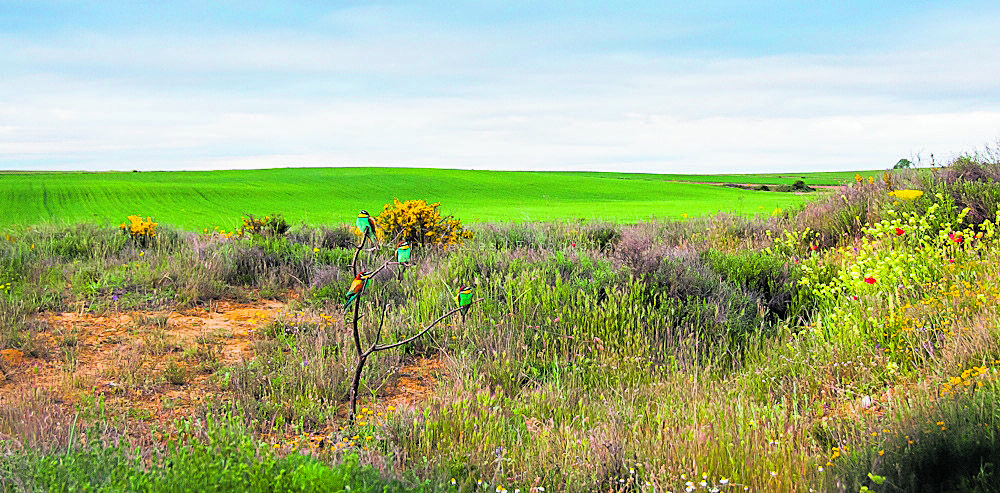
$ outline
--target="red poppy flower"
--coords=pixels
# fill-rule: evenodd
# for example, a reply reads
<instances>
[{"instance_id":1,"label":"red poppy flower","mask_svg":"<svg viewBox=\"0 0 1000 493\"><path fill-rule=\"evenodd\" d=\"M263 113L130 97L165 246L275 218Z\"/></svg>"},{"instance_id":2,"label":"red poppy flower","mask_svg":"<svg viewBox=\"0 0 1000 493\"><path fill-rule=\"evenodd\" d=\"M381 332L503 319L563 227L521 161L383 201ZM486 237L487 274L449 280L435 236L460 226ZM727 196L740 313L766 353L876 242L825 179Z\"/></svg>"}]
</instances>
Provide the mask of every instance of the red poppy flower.
<instances>
[{"instance_id":1,"label":"red poppy flower","mask_svg":"<svg viewBox=\"0 0 1000 493\"><path fill-rule=\"evenodd\" d=\"M816 245L811 245L810 248L812 251L816 251L818 248L818 246Z\"/></svg>"},{"instance_id":2,"label":"red poppy flower","mask_svg":"<svg viewBox=\"0 0 1000 493\"><path fill-rule=\"evenodd\" d=\"M875 278L871 277L867 277L863 280L867 283L870 284L874 284L877 282Z\"/></svg>"},{"instance_id":3,"label":"red poppy flower","mask_svg":"<svg viewBox=\"0 0 1000 493\"><path fill-rule=\"evenodd\" d=\"M857 301L859 299L858 296L854 295L852 297L853 300Z\"/></svg>"},{"instance_id":4,"label":"red poppy flower","mask_svg":"<svg viewBox=\"0 0 1000 493\"><path fill-rule=\"evenodd\" d=\"M955 259L948 259L948 262L951 263L955 263Z\"/></svg>"},{"instance_id":5,"label":"red poppy flower","mask_svg":"<svg viewBox=\"0 0 1000 493\"><path fill-rule=\"evenodd\" d=\"M961 234L955 235L957 234L951 233L950 232L949 237L949 238L956 243L961 243L965 240L964 239Z\"/></svg>"},{"instance_id":6,"label":"red poppy flower","mask_svg":"<svg viewBox=\"0 0 1000 493\"><path fill-rule=\"evenodd\" d=\"M895 230L896 235L899 236L903 235L906 232L902 229L897 227Z\"/></svg>"}]
</instances>

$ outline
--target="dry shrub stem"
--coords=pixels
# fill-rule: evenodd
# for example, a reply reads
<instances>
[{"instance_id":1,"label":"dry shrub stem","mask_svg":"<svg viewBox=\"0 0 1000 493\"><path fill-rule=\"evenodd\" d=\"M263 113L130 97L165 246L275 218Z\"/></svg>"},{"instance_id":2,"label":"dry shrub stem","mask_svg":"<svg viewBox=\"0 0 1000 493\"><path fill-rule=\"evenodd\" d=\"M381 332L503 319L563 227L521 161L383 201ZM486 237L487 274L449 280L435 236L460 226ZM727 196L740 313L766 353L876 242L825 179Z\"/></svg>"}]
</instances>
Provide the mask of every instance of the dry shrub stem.
<instances>
[{"instance_id":1,"label":"dry shrub stem","mask_svg":"<svg viewBox=\"0 0 1000 493\"><path fill-rule=\"evenodd\" d=\"M368 289L364 289L354 301L354 312L352 318L352 331L358 360L353 377L351 389L350 418L353 421L357 414L357 397L363 370L369 356L376 352L392 349L414 341L422 336L444 319L459 312L463 307L459 306L440 316L413 336L398 342L385 345L379 345L388 308L387 304L382 306L381 313L375 335L367 349L363 349L361 339L359 324L361 318L360 307L362 299ZM357 246L352 263L352 271L356 276L359 271L359 262L360 254L364 246L364 240ZM400 262L387 261L378 269L369 275L372 278L390 265L396 265ZM481 297L471 303L477 303L482 301Z\"/></svg>"}]
</instances>

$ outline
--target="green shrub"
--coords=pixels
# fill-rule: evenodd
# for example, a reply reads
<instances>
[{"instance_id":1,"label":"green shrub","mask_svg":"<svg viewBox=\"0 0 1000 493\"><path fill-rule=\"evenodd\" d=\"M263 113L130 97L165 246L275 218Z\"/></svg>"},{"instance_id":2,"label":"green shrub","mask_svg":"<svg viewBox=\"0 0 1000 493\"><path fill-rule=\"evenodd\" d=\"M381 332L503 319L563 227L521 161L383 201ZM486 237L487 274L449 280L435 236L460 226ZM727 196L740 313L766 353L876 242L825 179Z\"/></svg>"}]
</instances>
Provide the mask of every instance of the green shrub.
<instances>
[{"instance_id":1,"label":"green shrub","mask_svg":"<svg viewBox=\"0 0 1000 493\"><path fill-rule=\"evenodd\" d=\"M297 284L308 284L314 271L316 255L308 246L293 243L282 237L272 239L256 237L260 239L234 241L227 244L222 248L227 262L222 277L224 281L235 285L264 287L269 285L285 288Z\"/></svg>"},{"instance_id":2,"label":"green shrub","mask_svg":"<svg viewBox=\"0 0 1000 493\"><path fill-rule=\"evenodd\" d=\"M164 371L164 377L167 382L176 385L182 385L188 383L189 371L186 366L178 362L176 358L169 358Z\"/></svg>"},{"instance_id":3,"label":"green shrub","mask_svg":"<svg viewBox=\"0 0 1000 493\"><path fill-rule=\"evenodd\" d=\"M260 235L273 238L283 236L287 233L290 228L289 223L279 214L261 217L254 217L252 214L242 218L241 225L235 230L238 237Z\"/></svg>"},{"instance_id":4,"label":"green shrub","mask_svg":"<svg viewBox=\"0 0 1000 493\"><path fill-rule=\"evenodd\" d=\"M710 250L701 255L708 265L725 280L741 288L759 303L773 320L799 316L807 301L800 292L798 282L800 275L800 269L781 257L760 252L747 251L731 254Z\"/></svg>"},{"instance_id":5,"label":"green shrub","mask_svg":"<svg viewBox=\"0 0 1000 493\"><path fill-rule=\"evenodd\" d=\"M589 242L597 249L601 251L609 251L613 249L622 236L618 227L612 224L601 224L586 231L586 236Z\"/></svg>"},{"instance_id":6,"label":"green shrub","mask_svg":"<svg viewBox=\"0 0 1000 493\"><path fill-rule=\"evenodd\" d=\"M490 246L495 249L539 248L542 244L537 224L513 223L490 223L475 226L475 232L478 242Z\"/></svg>"},{"instance_id":7,"label":"green shrub","mask_svg":"<svg viewBox=\"0 0 1000 493\"><path fill-rule=\"evenodd\" d=\"M796 180L791 187L791 191L798 192L810 192L814 191L814 189L806 185L803 180Z\"/></svg>"}]
</instances>

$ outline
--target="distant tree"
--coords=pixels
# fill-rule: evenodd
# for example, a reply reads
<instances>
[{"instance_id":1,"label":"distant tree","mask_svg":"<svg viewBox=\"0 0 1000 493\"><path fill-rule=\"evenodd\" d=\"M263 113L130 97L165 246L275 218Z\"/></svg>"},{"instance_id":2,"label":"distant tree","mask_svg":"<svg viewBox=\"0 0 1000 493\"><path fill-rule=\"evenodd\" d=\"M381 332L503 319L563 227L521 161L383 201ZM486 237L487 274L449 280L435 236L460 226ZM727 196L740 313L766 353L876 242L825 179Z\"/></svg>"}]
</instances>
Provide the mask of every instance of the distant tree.
<instances>
[{"instance_id":1,"label":"distant tree","mask_svg":"<svg viewBox=\"0 0 1000 493\"><path fill-rule=\"evenodd\" d=\"M810 192L814 190L814 189L806 185L803 180L796 180L791 187L792 191L803 192Z\"/></svg>"},{"instance_id":2,"label":"distant tree","mask_svg":"<svg viewBox=\"0 0 1000 493\"><path fill-rule=\"evenodd\" d=\"M909 160L905 158L901 158L893 167L893 169L908 169L912 167L913 163Z\"/></svg>"}]
</instances>

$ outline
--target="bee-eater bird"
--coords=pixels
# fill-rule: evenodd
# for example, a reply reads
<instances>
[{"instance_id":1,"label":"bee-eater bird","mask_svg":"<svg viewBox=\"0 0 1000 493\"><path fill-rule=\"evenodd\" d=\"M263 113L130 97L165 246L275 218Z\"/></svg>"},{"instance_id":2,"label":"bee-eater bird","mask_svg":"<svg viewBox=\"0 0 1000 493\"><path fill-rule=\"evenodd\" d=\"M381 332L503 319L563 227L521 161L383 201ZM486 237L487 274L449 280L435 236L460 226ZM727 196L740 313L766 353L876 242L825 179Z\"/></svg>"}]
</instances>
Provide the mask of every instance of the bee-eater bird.
<instances>
[{"instance_id":1,"label":"bee-eater bird","mask_svg":"<svg viewBox=\"0 0 1000 493\"><path fill-rule=\"evenodd\" d=\"M463 284L457 295L456 300L460 308L461 317L463 321L471 306L472 300L472 288Z\"/></svg>"},{"instance_id":2,"label":"bee-eater bird","mask_svg":"<svg viewBox=\"0 0 1000 493\"><path fill-rule=\"evenodd\" d=\"M362 241L361 245L363 246L366 240L370 237L372 241L372 245L376 243L375 224L367 210L361 210L357 218L357 226L362 234Z\"/></svg>"},{"instance_id":3,"label":"bee-eater bird","mask_svg":"<svg viewBox=\"0 0 1000 493\"><path fill-rule=\"evenodd\" d=\"M398 243L396 252L397 258L397 262L402 263L406 263L410 260L411 254L411 248L407 241L403 240Z\"/></svg>"},{"instance_id":4,"label":"bee-eater bird","mask_svg":"<svg viewBox=\"0 0 1000 493\"><path fill-rule=\"evenodd\" d=\"M366 289L369 283L370 283L371 275L368 271L362 271L357 274L346 294L346 302L343 308L347 309L353 301L357 299Z\"/></svg>"}]
</instances>

